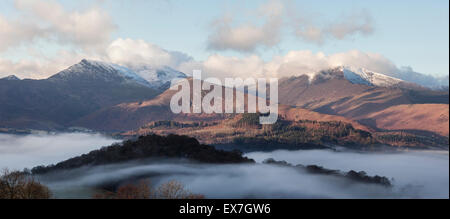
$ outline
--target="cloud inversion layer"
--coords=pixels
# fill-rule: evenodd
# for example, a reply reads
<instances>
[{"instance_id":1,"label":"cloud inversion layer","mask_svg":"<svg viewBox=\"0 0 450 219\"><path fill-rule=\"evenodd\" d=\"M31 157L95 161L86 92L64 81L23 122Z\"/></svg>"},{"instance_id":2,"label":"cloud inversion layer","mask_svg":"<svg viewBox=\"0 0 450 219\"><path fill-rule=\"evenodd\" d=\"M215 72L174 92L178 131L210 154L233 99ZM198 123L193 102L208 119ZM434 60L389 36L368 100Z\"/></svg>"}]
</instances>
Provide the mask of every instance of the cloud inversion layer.
<instances>
[{"instance_id":1,"label":"cloud inversion layer","mask_svg":"<svg viewBox=\"0 0 450 219\"><path fill-rule=\"evenodd\" d=\"M43 177L43 182L47 184L59 194L68 194L72 190L78 188L107 185L111 182L123 182L138 177L148 176L151 183L157 185L173 180L179 181L185 185L187 189L195 193L203 194L208 198L448 198L448 152L423 152L384 154L361 154L349 152L336 152L317 150L319 151L280 151L269 153L253 153L247 154L259 162L268 157L274 157L279 160L285 159L294 164L315 164L324 166L331 169L367 171L370 176L376 174L394 178L392 188L386 188L378 185L358 183L337 177L311 174L289 167L257 164L225 165L194 164L176 160L152 160L115 165L111 165L77 169L66 172L60 178L58 173ZM93 196L91 194L85 194L84 198Z\"/></svg>"},{"instance_id":2,"label":"cloud inversion layer","mask_svg":"<svg viewBox=\"0 0 450 219\"><path fill-rule=\"evenodd\" d=\"M31 168L40 165L47 165L54 164L63 160L86 153L99 148L103 146L107 146L118 141L98 134L81 134L73 133L71 134L59 134L55 135L47 134L21 136L5 134L0 134L0 169L7 168L14 170L21 170L24 168Z\"/></svg>"}]
</instances>

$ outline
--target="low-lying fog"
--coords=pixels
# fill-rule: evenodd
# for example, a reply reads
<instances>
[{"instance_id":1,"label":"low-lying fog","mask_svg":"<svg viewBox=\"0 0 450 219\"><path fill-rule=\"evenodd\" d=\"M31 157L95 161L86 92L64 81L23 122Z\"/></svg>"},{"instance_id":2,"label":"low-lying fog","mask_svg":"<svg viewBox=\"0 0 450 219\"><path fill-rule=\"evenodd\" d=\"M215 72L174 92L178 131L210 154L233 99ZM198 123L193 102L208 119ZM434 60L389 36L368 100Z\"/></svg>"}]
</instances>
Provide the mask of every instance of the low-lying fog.
<instances>
[{"instance_id":1,"label":"low-lying fog","mask_svg":"<svg viewBox=\"0 0 450 219\"><path fill-rule=\"evenodd\" d=\"M366 153L344 152L337 152L326 150L312 150L310 151L277 151L269 153L256 152L245 155L256 160L255 161L260 162L268 158L273 158L277 160L284 160L293 164L321 165L327 168L345 171L355 170L356 171L364 171L371 176L376 175L385 176L389 178L394 178L394 182L395 188L406 190L408 196L412 195L417 197L438 198L449 198L449 151L415 151L391 153Z\"/></svg>"},{"instance_id":2,"label":"low-lying fog","mask_svg":"<svg viewBox=\"0 0 450 219\"><path fill-rule=\"evenodd\" d=\"M285 159L295 164L302 163L309 163L323 165L327 167L346 170L366 170L370 174L377 174L395 178L392 189L372 184L363 184L349 181L345 179L333 176L313 175L293 168L261 164L249 165L215 165L195 164L172 160L172 161L143 162L104 166L92 168L84 168L43 178L59 197L69 197L76 198L93 196L82 189L97 186L126 179L147 176L155 186L173 180L181 181L191 192L203 194L208 198L449 198L448 153L443 152L439 153L433 152L386 154L365 154L323 151L306 151L286 152L280 151L272 153L252 153L248 155L259 161L268 157L274 157L281 160ZM68 191L68 187L73 189Z\"/></svg>"},{"instance_id":3,"label":"low-lying fog","mask_svg":"<svg viewBox=\"0 0 450 219\"><path fill-rule=\"evenodd\" d=\"M250 165L205 165L182 163L178 160L167 163L143 164L134 164L112 165L92 168L88 169L84 168L41 178L40 180L48 185L57 197L83 198L91 197L93 192L85 189L124 179L147 175L154 186L173 180L181 182L192 192L204 195L208 198L360 198L409 197L381 186L351 183L345 179L328 176L313 175L290 168L262 164Z\"/></svg>"},{"instance_id":4,"label":"low-lying fog","mask_svg":"<svg viewBox=\"0 0 450 219\"><path fill-rule=\"evenodd\" d=\"M208 198L449 198L449 151L417 151L393 153L371 153L337 152L325 150L312 150L310 151L291 151L259 152L249 153L245 155L256 160L259 164L251 165L217 165L193 164L178 160L132 162L121 164L78 169L40 177L41 181L51 188L57 198L90 198L92 194L92 187L113 181L145 176L156 186L171 180L178 180L194 193L204 194ZM100 135L78 134L60 134L58 135L38 135L24 136L0 135L0 167L8 167L12 169L20 169L38 165L55 163L90 151L110 144L117 141ZM292 168L260 164L263 160L270 157L279 160L284 160L295 165L300 164L308 165L315 164L331 169L365 171L370 175L379 175L395 179L393 188L351 182L346 179L330 176L313 175Z\"/></svg>"},{"instance_id":5,"label":"low-lying fog","mask_svg":"<svg viewBox=\"0 0 450 219\"><path fill-rule=\"evenodd\" d=\"M118 141L99 134L69 133L64 133L62 134L46 134L22 135L0 134L0 169L7 168L14 170L21 170L24 168L29 168L40 165L47 165L56 163L72 157L77 156L102 147L103 146L107 146Z\"/></svg>"}]
</instances>

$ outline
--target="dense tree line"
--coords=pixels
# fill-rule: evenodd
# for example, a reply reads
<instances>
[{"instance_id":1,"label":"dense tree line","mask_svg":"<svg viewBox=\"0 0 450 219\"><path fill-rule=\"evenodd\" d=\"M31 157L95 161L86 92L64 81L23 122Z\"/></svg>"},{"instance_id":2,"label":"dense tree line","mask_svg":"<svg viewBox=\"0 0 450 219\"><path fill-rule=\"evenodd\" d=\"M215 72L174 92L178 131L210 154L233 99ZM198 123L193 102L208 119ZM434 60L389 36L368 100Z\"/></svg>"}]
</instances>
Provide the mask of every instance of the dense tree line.
<instances>
[{"instance_id":1,"label":"dense tree line","mask_svg":"<svg viewBox=\"0 0 450 219\"><path fill-rule=\"evenodd\" d=\"M247 127L254 127L259 128L263 127L260 124L260 118L261 114L259 113L244 113L240 119L234 124L234 127L238 128Z\"/></svg>"},{"instance_id":2,"label":"dense tree line","mask_svg":"<svg viewBox=\"0 0 450 219\"><path fill-rule=\"evenodd\" d=\"M185 136L173 135L166 136L152 135L140 136L137 140L132 140L126 141L120 144L115 144L62 162L55 165L44 167L45 166L35 167L30 171L34 174L40 174L55 170L70 169L76 168L88 165L103 165L142 159L155 158L180 158L205 163L235 163L254 162L253 160L243 157L241 153L237 151L225 151L217 150L212 146L200 144L196 139Z\"/></svg>"},{"instance_id":3,"label":"dense tree line","mask_svg":"<svg viewBox=\"0 0 450 219\"><path fill-rule=\"evenodd\" d=\"M154 121L156 122L152 122L147 125L142 127L143 129L160 128L195 128L206 127L217 124L215 123L213 123L211 124L207 122L200 122L184 123L173 121Z\"/></svg>"},{"instance_id":4,"label":"dense tree line","mask_svg":"<svg viewBox=\"0 0 450 219\"><path fill-rule=\"evenodd\" d=\"M381 133L377 135L377 139L378 139L383 143L395 146L411 146L418 147L416 146L427 147L440 147L448 149L449 142L449 138L441 136L434 134L422 135L412 134L404 132L392 132L388 133Z\"/></svg>"},{"instance_id":5,"label":"dense tree line","mask_svg":"<svg viewBox=\"0 0 450 219\"><path fill-rule=\"evenodd\" d=\"M263 133L254 137L240 136L234 138L234 144L288 144L292 145L309 144L316 144L331 143L343 145L369 145L377 143L376 139L372 135L371 133L361 130L355 129L351 124L338 121L331 121L323 122L306 120L294 121L290 121L279 119L278 122L272 125L264 125L260 127L263 131ZM237 124L241 126L249 125L252 126L256 124L259 115L255 114L247 114Z\"/></svg>"},{"instance_id":6,"label":"dense tree line","mask_svg":"<svg viewBox=\"0 0 450 219\"><path fill-rule=\"evenodd\" d=\"M330 175L345 178L354 181L363 183L376 184L381 185L387 187L392 187L392 182L387 177L375 175L376 176L368 176L366 172L362 171L358 172L353 170L347 172L343 172L338 170L328 169L321 166L313 165L309 165L305 166L300 164L295 166L285 161L277 161L272 158L264 160L263 163L273 165L283 166L287 167L291 167L299 169L306 171L311 174L324 175Z\"/></svg>"}]
</instances>

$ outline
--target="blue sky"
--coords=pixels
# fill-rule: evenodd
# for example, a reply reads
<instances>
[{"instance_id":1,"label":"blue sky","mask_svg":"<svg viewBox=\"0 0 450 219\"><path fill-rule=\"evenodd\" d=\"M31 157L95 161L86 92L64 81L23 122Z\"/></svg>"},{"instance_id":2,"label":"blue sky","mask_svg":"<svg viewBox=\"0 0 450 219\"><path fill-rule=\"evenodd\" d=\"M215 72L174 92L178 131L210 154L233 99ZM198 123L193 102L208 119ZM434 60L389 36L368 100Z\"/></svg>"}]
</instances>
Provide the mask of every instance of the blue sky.
<instances>
[{"instance_id":1,"label":"blue sky","mask_svg":"<svg viewBox=\"0 0 450 219\"><path fill-rule=\"evenodd\" d=\"M109 15L115 27L110 34L110 41L120 38L140 39L170 51L179 51L185 53L198 61L202 61L215 54L243 58L255 54L267 63L275 56L285 56L288 52L308 50L314 53L322 52L327 55L356 50L363 52L380 54L399 67L410 66L417 72L439 76L448 75L449 71L449 4L447 0L420 1L416 0L374 1L343 0L337 1L326 0L310 1L283 1L284 6L290 10L294 17L302 17L319 26L332 25L343 18L357 14L370 17L370 24L373 30L366 34L356 31L340 40L329 36L323 43L315 43L300 38L293 34L295 30L285 23L281 28L278 41L269 45L258 45L253 49L246 51L232 49L214 49L208 48L210 37L215 30L213 22L227 15L233 17L233 27L249 23L256 26L264 24L264 17L259 16L257 10L266 2L253 0L248 1L172 0L162 1L150 0L101 0L95 1L81 0L62 0L57 2L69 13L95 8L103 11ZM62 50L85 52L77 43L63 43L50 37L42 39L36 36L31 43L24 42L0 52L0 59L17 61L36 56L28 54L30 49L49 57L56 56L56 52ZM3 0L0 4L0 14L6 20L22 19L24 9L16 9L14 0ZM283 23L291 22L288 18L284 18Z\"/></svg>"},{"instance_id":2,"label":"blue sky","mask_svg":"<svg viewBox=\"0 0 450 219\"><path fill-rule=\"evenodd\" d=\"M263 50L258 52L267 58L275 54L283 54L290 50L311 50L317 52L322 51L327 54L341 52L354 49L370 52L380 53L392 60L399 66L410 66L419 72L444 75L449 73L449 2L445 0L424 1L420 0L376 1L343 0L337 1L320 1L295 1L296 5L304 11L319 15L323 19L335 19L345 13L363 9L369 11L373 17L375 25L375 32L371 36L331 42L321 45L310 44L287 36L278 49ZM108 6L115 15L115 20L121 29L114 35L121 37L141 38L170 50L177 50L185 52L200 60L216 52L206 50L206 38L211 20L220 16L226 11L231 10L245 11L257 8L261 1L232 1L219 3L208 0L196 0L191 3L184 1L170 1L159 3L143 0L138 2L143 4L132 4L122 1L109 3ZM231 55L240 55L235 53Z\"/></svg>"}]
</instances>

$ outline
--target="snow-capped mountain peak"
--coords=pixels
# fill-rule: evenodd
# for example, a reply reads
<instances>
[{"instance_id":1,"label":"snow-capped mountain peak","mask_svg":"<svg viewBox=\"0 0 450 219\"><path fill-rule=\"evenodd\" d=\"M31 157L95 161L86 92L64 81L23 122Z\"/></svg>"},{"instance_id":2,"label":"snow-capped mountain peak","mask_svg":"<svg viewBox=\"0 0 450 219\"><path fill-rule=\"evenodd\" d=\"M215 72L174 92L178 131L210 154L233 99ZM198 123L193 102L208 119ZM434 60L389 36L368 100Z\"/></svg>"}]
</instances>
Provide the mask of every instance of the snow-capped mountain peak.
<instances>
[{"instance_id":1,"label":"snow-capped mountain peak","mask_svg":"<svg viewBox=\"0 0 450 219\"><path fill-rule=\"evenodd\" d=\"M20 80L17 76L13 75L9 75L9 76L1 78L0 79L0 80L4 80L15 81Z\"/></svg>"},{"instance_id":2,"label":"snow-capped mountain peak","mask_svg":"<svg viewBox=\"0 0 450 219\"><path fill-rule=\"evenodd\" d=\"M164 90L169 88L171 81L174 79L188 78L185 74L167 66L155 67L147 65L128 67L116 64L98 61L95 61L83 59L81 62L70 67L51 77L50 79L64 81L77 80L83 78L83 80L101 80L106 82L119 80L120 81L128 83L135 83L159 90Z\"/></svg>"},{"instance_id":3,"label":"snow-capped mountain peak","mask_svg":"<svg viewBox=\"0 0 450 219\"><path fill-rule=\"evenodd\" d=\"M57 80L69 80L76 77L86 77L94 79L101 79L105 81L113 80L118 78L121 79L127 83L136 83L144 86L151 87L150 83L136 73L132 70L123 66L111 63L96 61L89 60L83 59L81 62L70 67L51 77L50 79Z\"/></svg>"},{"instance_id":4,"label":"snow-capped mountain peak","mask_svg":"<svg viewBox=\"0 0 450 219\"><path fill-rule=\"evenodd\" d=\"M347 67L341 67L341 69L344 75L344 77L352 83L357 84L362 84L372 86L389 87L396 86L403 83L407 83L406 82L400 79L389 76L379 73L368 70L363 68L349 67L345 66Z\"/></svg>"}]
</instances>

